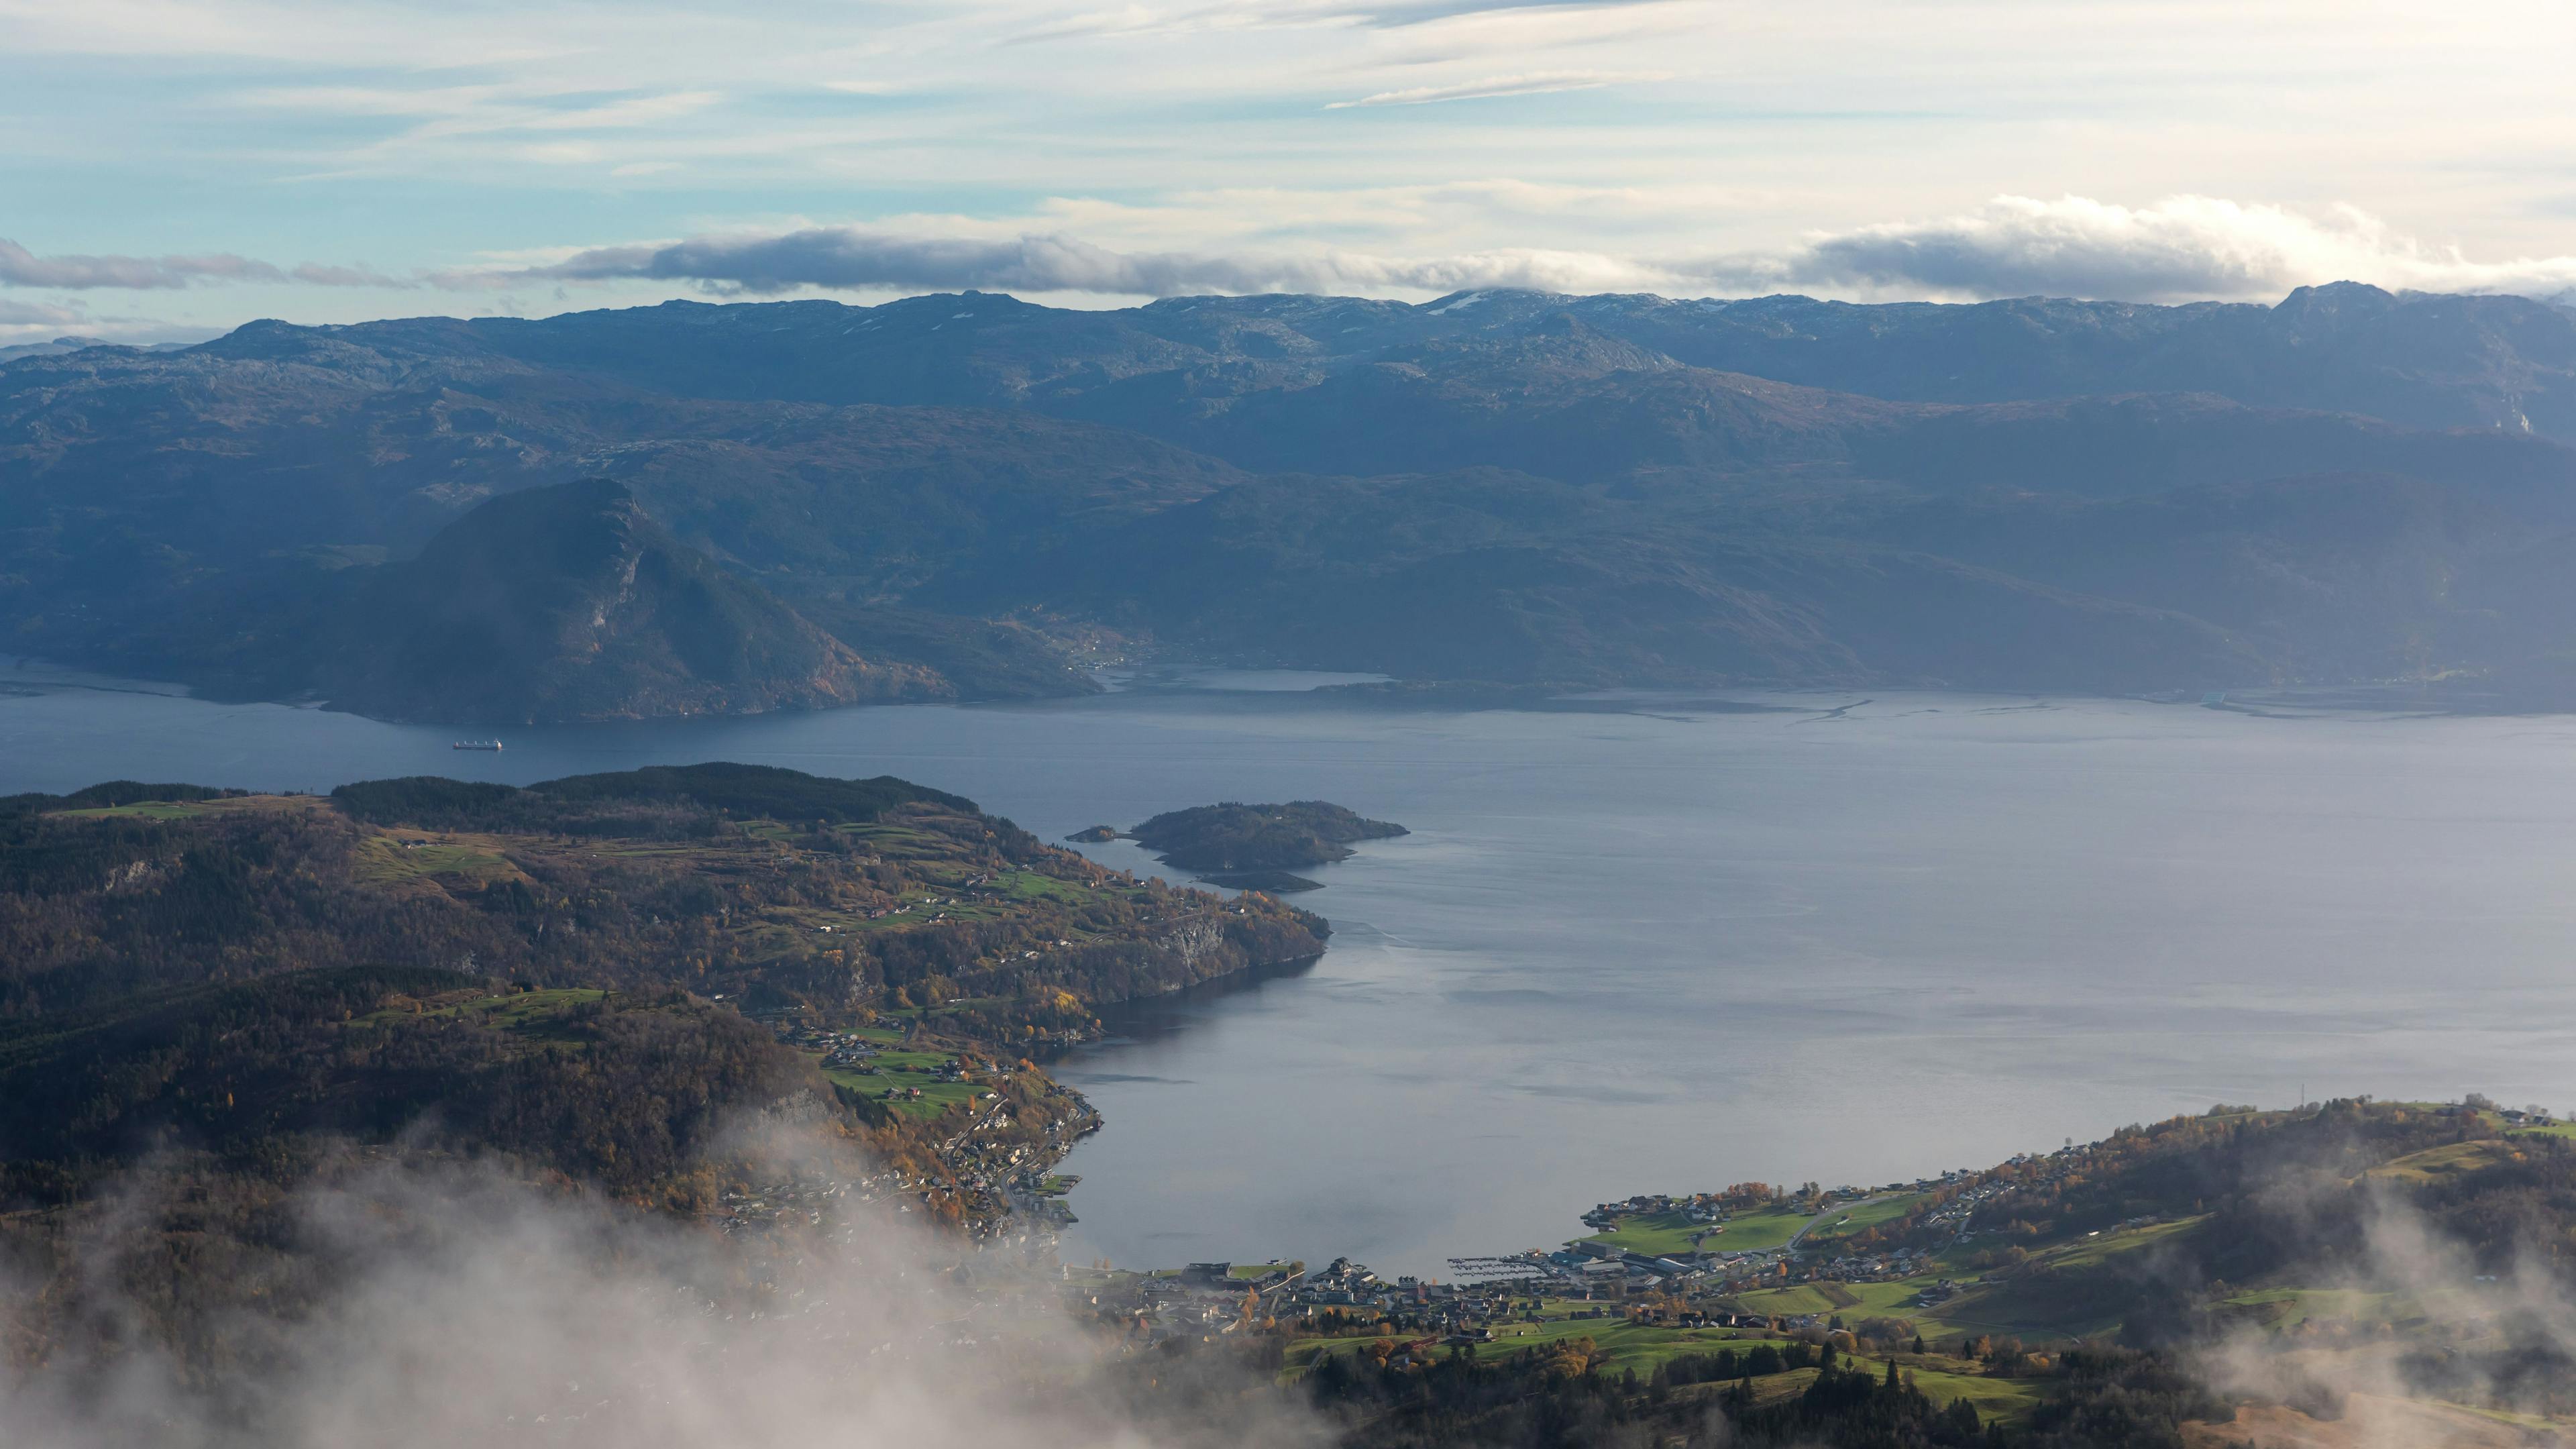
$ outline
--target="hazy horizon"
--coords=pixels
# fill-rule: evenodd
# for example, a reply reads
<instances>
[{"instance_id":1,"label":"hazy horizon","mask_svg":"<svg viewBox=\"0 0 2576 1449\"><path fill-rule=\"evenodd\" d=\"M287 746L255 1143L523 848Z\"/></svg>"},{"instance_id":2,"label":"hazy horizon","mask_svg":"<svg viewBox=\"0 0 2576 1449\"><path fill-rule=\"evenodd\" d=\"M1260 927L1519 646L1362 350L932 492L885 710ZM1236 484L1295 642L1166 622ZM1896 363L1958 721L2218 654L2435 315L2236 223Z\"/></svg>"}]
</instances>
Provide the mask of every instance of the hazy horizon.
<instances>
[{"instance_id":1,"label":"hazy horizon","mask_svg":"<svg viewBox=\"0 0 2576 1449\"><path fill-rule=\"evenodd\" d=\"M2394 288L2555 295L2576 284L2570 196L2556 166L2568 103L2544 38L2563 15L2520 3L2438 17L2298 2L2262 8L1987 3L1964 11L1855 0L1772 13L1692 0L1223 0L1171 5L862 3L812 10L426 8L385 2L288 13L260 0L224 0L175 13L135 0L68 9L0 4L0 74L12 99L0 170L0 346L74 333L137 341L208 335L260 316L313 324L431 313L526 315L708 295L829 295L863 301L973 287L1085 307L1193 292L1312 291L1419 300L1474 287L1954 300L2037 294L2138 301L2258 298L2344 277Z\"/></svg>"}]
</instances>

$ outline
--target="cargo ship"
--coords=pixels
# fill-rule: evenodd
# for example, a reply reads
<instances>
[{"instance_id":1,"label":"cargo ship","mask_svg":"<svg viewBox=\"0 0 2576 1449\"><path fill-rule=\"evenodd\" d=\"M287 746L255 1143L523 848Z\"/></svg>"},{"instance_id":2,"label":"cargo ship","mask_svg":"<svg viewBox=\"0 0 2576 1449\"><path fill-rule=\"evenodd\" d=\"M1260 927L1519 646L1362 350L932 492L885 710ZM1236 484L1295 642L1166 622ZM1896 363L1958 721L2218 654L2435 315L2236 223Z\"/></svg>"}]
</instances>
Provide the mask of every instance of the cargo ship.
<instances>
[{"instance_id":1,"label":"cargo ship","mask_svg":"<svg viewBox=\"0 0 2576 1449\"><path fill-rule=\"evenodd\" d=\"M499 751L503 749L502 743L496 739L490 740L461 740L451 743L451 749L458 750Z\"/></svg>"}]
</instances>

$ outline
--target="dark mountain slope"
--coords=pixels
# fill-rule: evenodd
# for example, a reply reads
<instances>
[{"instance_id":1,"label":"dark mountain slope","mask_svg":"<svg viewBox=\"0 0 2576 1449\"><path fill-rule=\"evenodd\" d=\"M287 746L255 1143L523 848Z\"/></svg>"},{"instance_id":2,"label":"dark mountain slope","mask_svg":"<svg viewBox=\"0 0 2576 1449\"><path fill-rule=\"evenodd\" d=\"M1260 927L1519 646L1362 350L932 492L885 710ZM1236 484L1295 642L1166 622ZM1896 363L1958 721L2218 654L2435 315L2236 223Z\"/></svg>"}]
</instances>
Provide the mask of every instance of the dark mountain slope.
<instances>
[{"instance_id":1,"label":"dark mountain slope","mask_svg":"<svg viewBox=\"0 0 2576 1449\"><path fill-rule=\"evenodd\" d=\"M311 330L268 323L162 357L104 348L0 366L0 621L21 648L136 670L178 660L258 693L312 687L287 639L318 571L403 557L476 502L533 486L610 475L714 569L689 586L747 579L886 675L818 698L1059 692L1081 686L1045 630L1106 625L1206 655L1451 678L1607 683L1764 678L2137 689L2505 668L2563 651L2546 545L2576 484L2576 452L2520 430L2421 431L2360 415L2253 405L2207 390L1959 403L1891 400L1695 366L1697 360L1906 356L1904 376L1955 362L1965 393L2052 378L2211 380L2242 392L2285 376L2426 386L2549 390L2560 321L2504 299L2423 299L2332 287L2272 308L2115 308L2069 303L1852 310L1787 298L1723 304L1483 293L1424 307L1312 298L1190 299L1117 313L1066 313L983 295L889 304L679 305L524 322L426 319ZM628 677L641 708L701 708L646 681L770 679L795 651ZM398 708L353 647L330 655L341 693ZM552 709L535 682L505 717ZM2284 480L2376 478L2378 493ZM2225 518L2192 512L2220 495L2241 500Z\"/></svg>"},{"instance_id":2,"label":"dark mountain slope","mask_svg":"<svg viewBox=\"0 0 2576 1449\"><path fill-rule=\"evenodd\" d=\"M2276 306L2207 303L2172 307L2032 298L1977 304L1844 304L1791 296L1719 301L1481 291L1419 305L1308 297L1184 298L1116 312L1059 311L978 292L855 308L822 301L714 306L687 304L544 319L394 322L346 330L395 348L484 352L699 396L1043 408L1144 428L1159 408L1114 406L1110 394L1160 395L1136 380L1216 369L1241 374L1238 391L1298 382L1447 338L1512 337L1558 315L1690 365L1896 400L1975 403L2135 392L2210 392L2248 405L2361 413L2421 428L2494 427L2576 440L2576 312L2522 298L2401 294L2345 283L2297 290Z\"/></svg>"},{"instance_id":3,"label":"dark mountain slope","mask_svg":"<svg viewBox=\"0 0 2576 1449\"><path fill-rule=\"evenodd\" d=\"M1715 477L1820 466L1883 481L2127 491L2374 466L2392 431L2323 414L2378 416L2408 426L2576 436L2576 314L2513 298L2393 297L2366 287L2306 290L2275 308L2213 305L2173 308L2063 302L1857 307L1787 297L1718 303L1497 292L1423 307L1299 298L1191 299L1114 313L1067 313L979 293L854 309L827 302L663 307L545 319L381 322L310 337L304 356L363 346L372 368L547 369L687 396L1001 408L1056 414L1163 439L1250 469L1369 474L1494 465L1595 482L1672 471ZM209 348L282 355L286 338L235 336ZM648 485L644 494L688 533L688 507ZM2169 394L2145 403L2077 407L2088 394ZM1892 407L1882 398L1984 407ZM2460 445L2428 439L2412 446L2436 454Z\"/></svg>"},{"instance_id":4,"label":"dark mountain slope","mask_svg":"<svg viewBox=\"0 0 2576 1449\"><path fill-rule=\"evenodd\" d=\"M949 693L936 675L914 666L875 666L756 587L727 575L649 518L622 484L599 480L523 491L485 503L439 534L416 559L343 575L349 587L334 591L337 619L314 624L340 641L315 670L314 685L337 705L381 717L448 720L533 721L703 713L750 713Z\"/></svg>"},{"instance_id":5,"label":"dark mountain slope","mask_svg":"<svg viewBox=\"0 0 2576 1449\"><path fill-rule=\"evenodd\" d=\"M2103 501L1963 499L1904 504L1856 523L1848 532L1875 543L1912 546L2021 577L2188 613L2223 626L2306 678L2386 678L2483 665L2513 674L2576 647L2576 493L2559 480L2471 485L2378 473L2349 473Z\"/></svg>"},{"instance_id":6,"label":"dark mountain slope","mask_svg":"<svg viewBox=\"0 0 2576 1449\"><path fill-rule=\"evenodd\" d=\"M1892 410L1878 427L1849 435L1852 472L1932 493L1987 488L2053 496L2112 496L2348 471L2375 471L2478 486L2576 485L2576 450L2524 435L2482 430L2425 433L2354 415L2249 407L2209 394L2156 394L2076 398L1953 408Z\"/></svg>"},{"instance_id":7,"label":"dark mountain slope","mask_svg":"<svg viewBox=\"0 0 2576 1449\"><path fill-rule=\"evenodd\" d=\"M1809 537L1757 518L1675 510L1522 475L1490 471L1362 480L1284 478L1246 485L1057 551L1002 560L947 605L1005 607L1026 595L1097 613L1205 652L1306 666L1380 670L1401 676L1596 684L1801 679L2130 690L2269 678L2275 668L2205 621L2085 595L1873 541Z\"/></svg>"},{"instance_id":8,"label":"dark mountain slope","mask_svg":"<svg viewBox=\"0 0 2576 1449\"><path fill-rule=\"evenodd\" d=\"M368 325L365 336L386 328L397 345L481 350L551 368L609 376L660 391L716 398L981 407L1022 405L1033 397L1206 360L1207 350L1139 327L1130 312L1054 310L998 294L971 293L910 298L867 309L814 300L724 307L674 302L654 308L583 313L536 321L476 319L469 340L447 334L439 319Z\"/></svg>"},{"instance_id":9,"label":"dark mountain slope","mask_svg":"<svg viewBox=\"0 0 2576 1449\"><path fill-rule=\"evenodd\" d=\"M2365 468L2439 479L2576 478L2576 451L2519 433L2413 431L2357 415L2249 407L2208 393L2075 398L1965 406L1895 403L1682 365L1560 316L1529 336L1429 343L1295 387L1274 386L1219 400L1207 395L1187 416L1151 423L1158 433L1254 470L1370 475L1490 466L1625 490L1866 485L1937 491L1996 488L2045 494L2113 495Z\"/></svg>"},{"instance_id":10,"label":"dark mountain slope","mask_svg":"<svg viewBox=\"0 0 2576 1449\"><path fill-rule=\"evenodd\" d=\"M1331 373L1310 386L1265 387L1154 426L1156 431L1252 469L1361 475L1496 466L1579 482L1617 482L1674 469L1701 476L1772 473L1818 467L1849 471L1852 435L1886 426L1905 410L1873 400L1825 393L1692 368L1559 316L1542 329L1517 337L1433 342L1393 350L1375 361Z\"/></svg>"},{"instance_id":11,"label":"dark mountain slope","mask_svg":"<svg viewBox=\"0 0 2576 1449\"><path fill-rule=\"evenodd\" d=\"M2173 307L2031 298L1968 305L1831 303L1796 296L1695 303L1642 296L1515 301L1520 310L1571 308L1589 324L1692 364L1894 399L1967 403L2132 392L2210 392L2251 405L2359 413L2421 428L2491 427L2576 440L2576 312L2520 297L2389 293L2357 283L2301 288L2275 306L2207 303Z\"/></svg>"},{"instance_id":12,"label":"dark mountain slope","mask_svg":"<svg viewBox=\"0 0 2576 1449\"><path fill-rule=\"evenodd\" d=\"M482 496L614 470L691 541L767 570L822 534L839 554L928 554L974 537L953 532L962 516L1040 527L1056 517L1199 497L1238 476L1222 465L1131 434L1032 415L877 407L851 409L679 399L485 356L428 358L345 340L366 329L298 329L263 323L196 350L164 356L108 349L0 366L0 469L14 484L0 500L0 527L39 531L146 527L175 513L199 548L379 544L407 552Z\"/></svg>"},{"instance_id":13,"label":"dark mountain slope","mask_svg":"<svg viewBox=\"0 0 2576 1449\"><path fill-rule=\"evenodd\" d=\"M521 490L483 503L436 536L415 559L329 568L298 560L204 577L127 616L90 615L96 642L86 655L110 666L242 698L313 696L373 717L491 724L701 713L752 713L893 699L956 698L956 682L918 662L865 657L769 594L681 543L647 515L622 484L596 480Z\"/></svg>"},{"instance_id":14,"label":"dark mountain slope","mask_svg":"<svg viewBox=\"0 0 2576 1449\"><path fill-rule=\"evenodd\" d=\"M1131 434L1029 414L677 400L492 359L418 361L306 329L262 328L219 347L163 357L103 349L0 369L0 621L17 649L169 672L167 636L220 614L247 629L305 586L304 573L408 553L483 498L614 471L685 544L805 598L862 652L927 665L969 695L1078 693L1090 687L1050 642L1028 630L883 607L952 561L1010 539L1047 537L1073 520L1196 498L1241 476L1222 464Z\"/></svg>"}]
</instances>

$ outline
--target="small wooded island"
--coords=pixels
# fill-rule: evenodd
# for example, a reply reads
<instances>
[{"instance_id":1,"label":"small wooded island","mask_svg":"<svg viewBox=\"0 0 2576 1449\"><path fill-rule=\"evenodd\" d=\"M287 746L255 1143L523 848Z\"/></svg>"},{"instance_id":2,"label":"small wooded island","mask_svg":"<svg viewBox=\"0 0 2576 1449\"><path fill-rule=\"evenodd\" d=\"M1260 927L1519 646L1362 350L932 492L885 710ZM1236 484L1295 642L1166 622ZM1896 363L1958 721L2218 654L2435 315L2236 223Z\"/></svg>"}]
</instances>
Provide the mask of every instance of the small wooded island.
<instances>
[{"instance_id":1,"label":"small wooded island","mask_svg":"<svg viewBox=\"0 0 2576 1449\"><path fill-rule=\"evenodd\" d=\"M1410 832L1400 825L1366 818L1342 806L1321 801L1299 801L1280 804L1222 803L1160 814L1137 826L1130 836L1169 864L1223 884L1274 891L1317 888L1317 883L1288 873L1292 868L1337 862L1352 856L1351 842L1404 836Z\"/></svg>"}]
</instances>

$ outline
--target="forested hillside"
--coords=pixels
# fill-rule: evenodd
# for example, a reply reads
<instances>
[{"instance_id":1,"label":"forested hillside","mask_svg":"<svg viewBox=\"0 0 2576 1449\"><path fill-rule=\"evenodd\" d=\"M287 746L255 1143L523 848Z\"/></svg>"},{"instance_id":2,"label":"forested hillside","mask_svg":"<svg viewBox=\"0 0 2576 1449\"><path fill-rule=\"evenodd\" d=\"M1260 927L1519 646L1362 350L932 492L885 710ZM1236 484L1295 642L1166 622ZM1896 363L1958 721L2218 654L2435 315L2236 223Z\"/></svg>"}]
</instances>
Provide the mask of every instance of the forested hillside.
<instances>
[{"instance_id":1,"label":"forested hillside","mask_svg":"<svg viewBox=\"0 0 2576 1449\"><path fill-rule=\"evenodd\" d=\"M312 1186L375 1163L416 1170L469 1159L645 1208L730 1220L761 1122L860 1146L937 1221L996 1222L1023 1159L1051 1160L1096 1119L1026 1057L1091 1032L1106 1005L1320 952L1325 923L1256 893L1229 900L1109 872L948 794L897 779L828 780L772 767L711 764L570 777L523 788L428 778L357 782L322 798L131 782L0 800L0 1266L51 1285L5 1317L13 1352L125 1352L135 1331L202 1371L227 1361L225 1314L283 1311L327 1293L343 1266L304 1241L295 1204ZM125 1234L122 1286L98 1281L78 1242L109 1229ZM150 1197L145 1216L120 1224L106 1192ZM94 1316L115 1302L140 1320L119 1330Z\"/></svg>"},{"instance_id":2,"label":"forested hillside","mask_svg":"<svg viewBox=\"0 0 2576 1449\"><path fill-rule=\"evenodd\" d=\"M2576 513L2576 313L2515 298L2402 296L2342 285L2302 290L2273 308L2018 301L1959 307L1477 293L1424 305L1297 297L1177 299L1119 312L1066 312L981 293L853 308L822 300L308 329L265 322L178 352L95 347L0 362L0 626L12 648L251 697L309 696L405 717L519 719L1081 692L1084 658L1143 656L1387 672L1411 679L1563 686L1834 682L2142 692L2394 680L2528 699L2576 688L2563 648ZM629 490L641 567L624 593L574 569L525 600L479 585L468 520L499 495L595 478ZM608 598L635 618L610 662L569 689L560 661L587 659L568 601ZM315 638L316 600L350 600L347 641ZM494 619L526 637L498 652L463 643ZM700 637L707 620L760 644L729 652Z\"/></svg>"},{"instance_id":3,"label":"forested hillside","mask_svg":"<svg viewBox=\"0 0 2576 1449\"><path fill-rule=\"evenodd\" d=\"M630 1051L643 1063L685 1038L703 1067L686 1089L699 1104L772 1100L791 1079L832 1097L809 1059L779 1052L740 1012L804 1022L857 1022L941 1009L963 1040L1001 1040L1080 1030L1098 1006L1320 951L1323 923L1257 894L1233 902L1112 874L946 794L897 780L831 781L767 767L704 765L568 778L524 789L425 778L350 784L324 799L117 782L64 797L18 796L0 806L0 1010L11 1111L0 1148L10 1159L66 1165L122 1157L165 1129L202 1144L321 1132L390 1133L434 1104L465 1140L615 1166L608 1179L640 1192L688 1155L664 1127L659 1153L610 1149L580 1121L585 1082L614 1107L613 1073L517 1089L512 1073L556 1071L556 1042L597 1066ZM558 1135L509 1114L562 1103ZM647 1121L667 1120L649 1092L630 1100Z\"/></svg>"}]
</instances>

